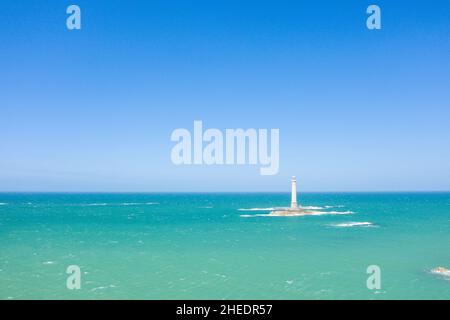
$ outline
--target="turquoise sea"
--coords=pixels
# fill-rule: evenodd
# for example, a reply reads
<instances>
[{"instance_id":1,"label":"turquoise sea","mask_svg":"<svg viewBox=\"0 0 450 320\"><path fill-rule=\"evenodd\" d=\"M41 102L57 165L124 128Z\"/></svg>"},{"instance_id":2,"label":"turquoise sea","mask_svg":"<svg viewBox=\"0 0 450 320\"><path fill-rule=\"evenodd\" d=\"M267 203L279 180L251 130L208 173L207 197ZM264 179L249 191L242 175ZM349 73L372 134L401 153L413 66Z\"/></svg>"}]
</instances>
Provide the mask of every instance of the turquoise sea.
<instances>
[{"instance_id":1,"label":"turquoise sea","mask_svg":"<svg viewBox=\"0 0 450 320\"><path fill-rule=\"evenodd\" d=\"M266 217L269 208L289 205L290 195L280 193L128 194L37 194L1 193L0 201L0 299L450 299L450 278L429 272L439 266L450 269L450 193L315 193L299 194L299 202L304 206L316 207L318 215L297 217ZM71 264L81 268L81 290L66 289L66 269ZM381 271L381 289L369 290L366 285L368 265L378 265Z\"/></svg>"}]
</instances>

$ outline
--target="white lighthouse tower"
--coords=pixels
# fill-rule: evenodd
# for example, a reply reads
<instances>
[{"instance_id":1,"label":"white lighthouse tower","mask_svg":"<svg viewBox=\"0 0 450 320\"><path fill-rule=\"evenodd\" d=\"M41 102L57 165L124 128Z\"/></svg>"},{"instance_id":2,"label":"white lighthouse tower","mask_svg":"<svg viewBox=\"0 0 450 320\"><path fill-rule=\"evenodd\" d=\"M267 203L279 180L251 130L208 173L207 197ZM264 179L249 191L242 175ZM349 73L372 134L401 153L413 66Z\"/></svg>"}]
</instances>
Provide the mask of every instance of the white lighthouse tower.
<instances>
[{"instance_id":1,"label":"white lighthouse tower","mask_svg":"<svg viewBox=\"0 0 450 320\"><path fill-rule=\"evenodd\" d=\"M293 176L291 182L291 207L292 209L296 209L298 207L297 202L297 193L296 182L296 178L297 177Z\"/></svg>"}]
</instances>

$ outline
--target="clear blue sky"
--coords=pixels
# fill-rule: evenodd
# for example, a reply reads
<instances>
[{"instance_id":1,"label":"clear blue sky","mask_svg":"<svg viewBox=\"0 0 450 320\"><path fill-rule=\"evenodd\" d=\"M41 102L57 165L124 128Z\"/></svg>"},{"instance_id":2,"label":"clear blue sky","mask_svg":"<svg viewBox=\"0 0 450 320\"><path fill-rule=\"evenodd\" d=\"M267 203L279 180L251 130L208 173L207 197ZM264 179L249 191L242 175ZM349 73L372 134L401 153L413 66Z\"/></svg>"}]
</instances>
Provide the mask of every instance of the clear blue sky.
<instances>
[{"instance_id":1,"label":"clear blue sky","mask_svg":"<svg viewBox=\"0 0 450 320\"><path fill-rule=\"evenodd\" d=\"M450 190L450 0L400 1L164 1L28 1L4 0L0 4L0 191L288 191L290 175L298 176L299 191ZM193 120L201 120L207 128L280 128L280 170L277 176L260 176L256 166L174 166L170 161L171 133L176 128L192 128ZM369 31L366 27L366 7L373 2L382 8L382 31ZM66 30L66 7L71 4L80 5L82 12L82 31Z\"/></svg>"}]
</instances>

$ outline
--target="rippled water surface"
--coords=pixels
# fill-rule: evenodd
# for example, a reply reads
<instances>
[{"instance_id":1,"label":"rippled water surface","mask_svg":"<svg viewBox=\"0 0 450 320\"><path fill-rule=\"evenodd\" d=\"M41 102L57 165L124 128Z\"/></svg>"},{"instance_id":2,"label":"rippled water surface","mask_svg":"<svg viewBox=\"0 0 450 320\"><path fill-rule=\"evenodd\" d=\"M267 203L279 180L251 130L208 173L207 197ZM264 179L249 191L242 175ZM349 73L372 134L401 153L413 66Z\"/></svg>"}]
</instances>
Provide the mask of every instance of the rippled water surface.
<instances>
[{"instance_id":1,"label":"rippled water surface","mask_svg":"<svg viewBox=\"0 0 450 320\"><path fill-rule=\"evenodd\" d=\"M289 203L289 194L6 194L0 194L0 299L81 299L290 299L450 299L450 278L429 271L440 266L450 269L450 193L415 193L301 194L299 203L318 213L310 216L286 217L267 216L272 208L283 207ZM68 290L66 286L68 265L78 265L81 270L81 290ZM368 265L378 265L381 270L381 290L369 290L366 285Z\"/></svg>"}]
</instances>

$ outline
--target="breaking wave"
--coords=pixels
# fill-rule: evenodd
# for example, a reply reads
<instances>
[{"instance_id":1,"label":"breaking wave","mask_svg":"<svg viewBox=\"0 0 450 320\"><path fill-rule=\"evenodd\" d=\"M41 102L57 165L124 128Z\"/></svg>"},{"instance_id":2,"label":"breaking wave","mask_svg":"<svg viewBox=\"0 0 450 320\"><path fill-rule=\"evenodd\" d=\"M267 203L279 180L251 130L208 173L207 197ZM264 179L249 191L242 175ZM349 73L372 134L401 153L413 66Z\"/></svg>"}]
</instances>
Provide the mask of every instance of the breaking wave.
<instances>
[{"instance_id":1,"label":"breaking wave","mask_svg":"<svg viewBox=\"0 0 450 320\"><path fill-rule=\"evenodd\" d=\"M369 227L374 226L373 223L369 222L348 222L344 223L333 224L330 226L337 227Z\"/></svg>"},{"instance_id":2,"label":"breaking wave","mask_svg":"<svg viewBox=\"0 0 450 320\"><path fill-rule=\"evenodd\" d=\"M160 203L154 202L137 203L135 202L125 202L123 203L98 203L80 204L83 206L130 206L147 205L157 205Z\"/></svg>"},{"instance_id":3,"label":"breaking wave","mask_svg":"<svg viewBox=\"0 0 450 320\"><path fill-rule=\"evenodd\" d=\"M241 211L268 211L283 210L287 210L291 208L289 207L269 207L267 208L241 208L236 210ZM338 205L334 206L328 205L326 206L299 206L299 209L310 210L319 210L335 208L341 208L345 206ZM334 212L329 212L332 213Z\"/></svg>"},{"instance_id":4,"label":"breaking wave","mask_svg":"<svg viewBox=\"0 0 450 320\"><path fill-rule=\"evenodd\" d=\"M354 212L352 211L316 211L318 212L313 212L309 214L311 215L345 215L354 214Z\"/></svg>"},{"instance_id":5,"label":"breaking wave","mask_svg":"<svg viewBox=\"0 0 450 320\"><path fill-rule=\"evenodd\" d=\"M118 204L124 206L129 206L144 205L156 205L160 203L154 202L139 203L135 203L131 202L132 203L124 203Z\"/></svg>"},{"instance_id":6,"label":"breaking wave","mask_svg":"<svg viewBox=\"0 0 450 320\"><path fill-rule=\"evenodd\" d=\"M245 218L260 217L267 217L272 215L269 214L251 214L253 215L247 214L243 214L239 216Z\"/></svg>"},{"instance_id":7,"label":"breaking wave","mask_svg":"<svg viewBox=\"0 0 450 320\"><path fill-rule=\"evenodd\" d=\"M296 213L294 212L287 214L283 213L283 211L279 212L275 211L268 214L251 214L253 215L245 214L239 216L244 218L259 217L283 217L304 216L310 216L331 215L346 215L355 213L351 211L337 212L339 211L331 211L325 212L327 211L321 212L323 211L304 212L300 212Z\"/></svg>"},{"instance_id":8,"label":"breaking wave","mask_svg":"<svg viewBox=\"0 0 450 320\"><path fill-rule=\"evenodd\" d=\"M431 270L430 271L431 274L442 276L450 279L450 270L443 267L438 267Z\"/></svg>"},{"instance_id":9,"label":"breaking wave","mask_svg":"<svg viewBox=\"0 0 450 320\"><path fill-rule=\"evenodd\" d=\"M272 207L274 208L241 208L236 210L241 211L272 211L281 209L285 209L283 208L276 208Z\"/></svg>"}]
</instances>

